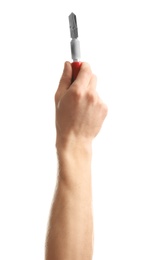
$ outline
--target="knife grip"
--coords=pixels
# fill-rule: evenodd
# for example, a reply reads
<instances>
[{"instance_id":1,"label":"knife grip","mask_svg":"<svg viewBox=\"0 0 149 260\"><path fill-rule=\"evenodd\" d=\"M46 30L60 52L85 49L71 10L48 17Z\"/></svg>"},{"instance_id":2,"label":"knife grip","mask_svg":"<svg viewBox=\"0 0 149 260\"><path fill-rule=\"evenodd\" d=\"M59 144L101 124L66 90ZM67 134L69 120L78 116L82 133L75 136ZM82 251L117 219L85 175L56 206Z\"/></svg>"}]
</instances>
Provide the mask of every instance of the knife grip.
<instances>
[{"instance_id":1,"label":"knife grip","mask_svg":"<svg viewBox=\"0 0 149 260\"><path fill-rule=\"evenodd\" d=\"M82 63L80 62L73 62L72 65L72 82L75 80L78 74Z\"/></svg>"}]
</instances>

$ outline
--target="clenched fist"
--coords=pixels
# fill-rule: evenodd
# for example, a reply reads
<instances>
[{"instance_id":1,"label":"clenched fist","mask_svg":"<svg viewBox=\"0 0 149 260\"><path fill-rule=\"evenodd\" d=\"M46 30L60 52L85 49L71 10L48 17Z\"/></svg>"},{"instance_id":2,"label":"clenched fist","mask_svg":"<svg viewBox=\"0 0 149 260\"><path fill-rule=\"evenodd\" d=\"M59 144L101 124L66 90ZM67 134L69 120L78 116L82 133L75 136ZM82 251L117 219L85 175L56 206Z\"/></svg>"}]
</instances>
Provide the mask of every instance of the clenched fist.
<instances>
[{"instance_id":1,"label":"clenched fist","mask_svg":"<svg viewBox=\"0 0 149 260\"><path fill-rule=\"evenodd\" d=\"M107 107L100 98L96 91L96 76L92 72L90 67L88 63L83 62L76 80L72 84L72 68L71 63L65 62L64 70L57 90L55 95L56 113L56 122L57 138L57 142L65 143L70 142L76 142L80 141L91 142L100 130L108 111Z\"/></svg>"}]
</instances>

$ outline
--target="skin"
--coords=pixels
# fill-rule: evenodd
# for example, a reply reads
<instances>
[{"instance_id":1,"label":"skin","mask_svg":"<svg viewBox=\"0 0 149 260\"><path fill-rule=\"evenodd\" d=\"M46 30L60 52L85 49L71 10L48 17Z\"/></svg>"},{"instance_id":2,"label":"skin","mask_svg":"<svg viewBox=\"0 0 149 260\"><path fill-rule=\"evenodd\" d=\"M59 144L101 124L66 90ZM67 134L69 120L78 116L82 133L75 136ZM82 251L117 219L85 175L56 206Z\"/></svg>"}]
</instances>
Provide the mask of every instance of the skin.
<instances>
[{"instance_id":1,"label":"skin","mask_svg":"<svg viewBox=\"0 0 149 260\"><path fill-rule=\"evenodd\" d=\"M72 70L71 63L65 62L64 70L57 90L55 95L56 117L56 144L58 163L57 183L50 214L45 246L46 246L45 255L45 260L91 260L93 256L93 225L92 202L91 164L92 160L92 141L99 132L101 128L108 111L107 107L103 102L96 91L96 77L92 72L89 64L83 62L76 80L72 84Z\"/></svg>"}]
</instances>

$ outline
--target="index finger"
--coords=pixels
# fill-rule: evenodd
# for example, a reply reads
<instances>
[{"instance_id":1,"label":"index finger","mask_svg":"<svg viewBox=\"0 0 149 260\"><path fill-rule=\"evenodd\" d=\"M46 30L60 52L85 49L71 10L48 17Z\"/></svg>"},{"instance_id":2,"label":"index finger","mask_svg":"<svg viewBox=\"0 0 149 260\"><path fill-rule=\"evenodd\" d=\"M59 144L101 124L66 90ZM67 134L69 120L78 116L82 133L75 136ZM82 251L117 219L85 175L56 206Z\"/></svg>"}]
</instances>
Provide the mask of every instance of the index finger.
<instances>
[{"instance_id":1,"label":"index finger","mask_svg":"<svg viewBox=\"0 0 149 260\"><path fill-rule=\"evenodd\" d=\"M76 79L75 80L72 84L71 86L77 86L77 88L84 87L82 88L87 88L91 79L92 73L91 69L89 64L85 62L82 62L82 64L80 68L80 70L78 74Z\"/></svg>"}]
</instances>

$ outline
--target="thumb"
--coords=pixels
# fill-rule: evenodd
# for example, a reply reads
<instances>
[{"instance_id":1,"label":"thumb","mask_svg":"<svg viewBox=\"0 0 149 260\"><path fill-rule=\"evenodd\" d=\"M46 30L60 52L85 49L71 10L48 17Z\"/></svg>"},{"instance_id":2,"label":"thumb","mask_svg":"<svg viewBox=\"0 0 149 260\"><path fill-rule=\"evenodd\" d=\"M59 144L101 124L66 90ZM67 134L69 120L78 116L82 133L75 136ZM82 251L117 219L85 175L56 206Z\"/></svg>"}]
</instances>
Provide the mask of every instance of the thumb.
<instances>
[{"instance_id":1,"label":"thumb","mask_svg":"<svg viewBox=\"0 0 149 260\"><path fill-rule=\"evenodd\" d=\"M70 62L66 61L64 64L64 67L62 75L59 83L58 90L61 91L67 90L70 86L71 85L72 77L72 67Z\"/></svg>"}]
</instances>

